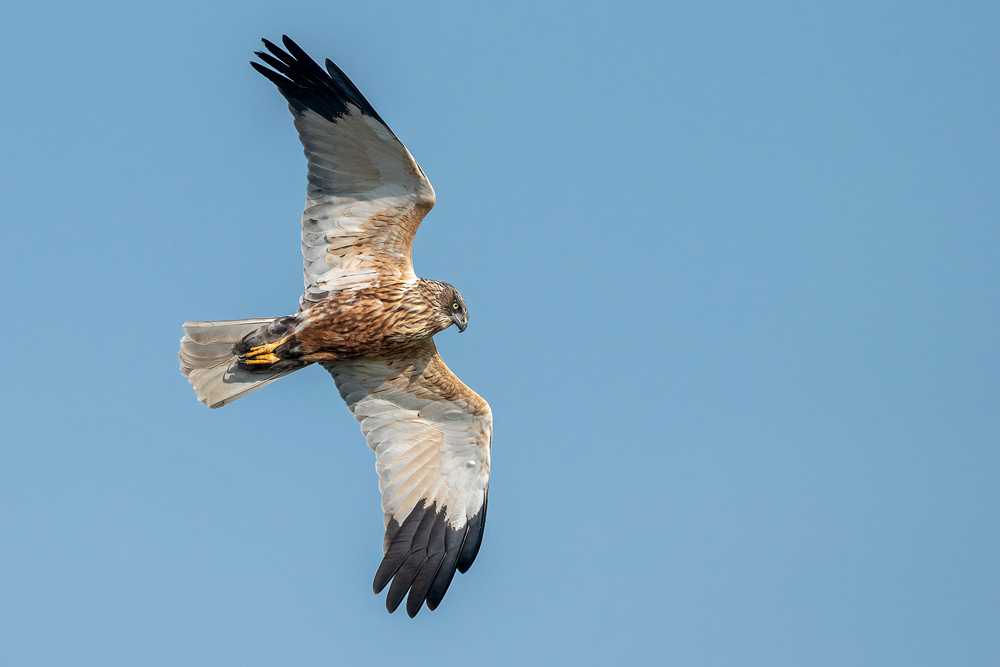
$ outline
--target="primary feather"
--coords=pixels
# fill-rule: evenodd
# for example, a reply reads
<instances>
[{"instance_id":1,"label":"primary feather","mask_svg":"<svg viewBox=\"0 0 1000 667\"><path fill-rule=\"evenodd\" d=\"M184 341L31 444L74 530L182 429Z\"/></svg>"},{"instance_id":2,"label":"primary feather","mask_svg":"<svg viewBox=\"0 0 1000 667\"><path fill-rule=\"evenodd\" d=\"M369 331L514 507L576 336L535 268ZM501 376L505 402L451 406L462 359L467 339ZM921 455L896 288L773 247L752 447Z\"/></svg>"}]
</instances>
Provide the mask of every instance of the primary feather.
<instances>
[{"instance_id":1,"label":"primary feather","mask_svg":"<svg viewBox=\"0 0 1000 667\"><path fill-rule=\"evenodd\" d=\"M265 65L251 63L286 97L308 161L307 201L302 218L302 245L305 289L295 315L254 320L186 323L180 351L181 369L203 403L217 408L306 365L319 362L329 371L375 455L385 523L384 556L373 581L376 594L389 585L385 604L391 613L406 598L406 612L413 617L424 604L436 609L457 571L466 572L477 555L484 531L489 480L492 416L488 404L446 368L431 337L455 323L463 331L469 320L464 300L452 285L415 277L411 259L412 240L422 219L434 204L434 191L420 167L348 77L328 59L325 71L288 37L282 38L283 49L264 39L267 52L256 52Z\"/></svg>"}]
</instances>

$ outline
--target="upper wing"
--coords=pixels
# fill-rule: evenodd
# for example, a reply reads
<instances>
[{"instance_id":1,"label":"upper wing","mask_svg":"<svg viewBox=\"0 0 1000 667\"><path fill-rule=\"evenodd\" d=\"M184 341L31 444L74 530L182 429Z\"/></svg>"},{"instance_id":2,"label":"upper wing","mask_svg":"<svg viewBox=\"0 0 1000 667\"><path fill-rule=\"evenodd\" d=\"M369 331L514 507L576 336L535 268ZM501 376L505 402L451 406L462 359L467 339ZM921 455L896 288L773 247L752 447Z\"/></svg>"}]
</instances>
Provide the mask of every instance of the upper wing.
<instances>
[{"instance_id":1,"label":"upper wing","mask_svg":"<svg viewBox=\"0 0 1000 667\"><path fill-rule=\"evenodd\" d=\"M323 364L333 376L343 398L361 425L370 447L376 452L386 530L383 546L384 556L373 582L377 594L392 580L385 604L392 613L409 590L406 611L412 618L426 599L428 607L435 610L448 588L456 568L464 574L472 564L478 552L485 523L490 466L492 418L488 403L467 387L447 367L438 354L431 339L392 357L364 358Z\"/></svg>"},{"instance_id":2,"label":"upper wing","mask_svg":"<svg viewBox=\"0 0 1000 667\"><path fill-rule=\"evenodd\" d=\"M434 205L434 191L419 165L345 74L328 59L325 71L287 36L282 39L287 52L267 40L262 41L271 53L255 52L272 70L253 62L254 68L275 83L288 102L308 160L307 202L303 216L302 247L304 258L305 291L301 300L302 308L325 299L329 293L341 289L366 285L383 276L398 279L414 278L410 254L413 238L424 215Z\"/></svg>"}]
</instances>

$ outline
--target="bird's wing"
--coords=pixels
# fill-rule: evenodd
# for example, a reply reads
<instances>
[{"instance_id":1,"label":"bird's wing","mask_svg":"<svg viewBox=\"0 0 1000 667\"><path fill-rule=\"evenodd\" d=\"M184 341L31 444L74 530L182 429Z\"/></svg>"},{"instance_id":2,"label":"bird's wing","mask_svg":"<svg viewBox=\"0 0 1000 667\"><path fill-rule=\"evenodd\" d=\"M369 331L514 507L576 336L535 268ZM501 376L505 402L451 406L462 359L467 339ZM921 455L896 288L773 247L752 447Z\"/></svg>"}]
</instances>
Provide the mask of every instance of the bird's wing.
<instances>
[{"instance_id":1,"label":"bird's wing","mask_svg":"<svg viewBox=\"0 0 1000 667\"><path fill-rule=\"evenodd\" d=\"M406 610L412 618L426 600L429 609L436 609L457 570L467 572L478 552L485 524L493 417L487 402L462 383L446 366L430 339L396 355L325 363L376 456L386 531L383 546L384 557L376 574L373 587L377 594L392 580L385 604L392 613L409 591Z\"/></svg>"},{"instance_id":2,"label":"bird's wing","mask_svg":"<svg viewBox=\"0 0 1000 667\"><path fill-rule=\"evenodd\" d=\"M382 278L405 279L414 277L410 255L413 237L423 217L435 203L434 191L419 165L345 74L328 59L325 71L288 37L282 37L285 50L263 39L269 53L255 52L272 70L254 61L254 68L273 82L288 101L308 162L307 201L303 215L302 248L304 259L305 291L300 302L303 309L326 298L331 292L364 286Z\"/></svg>"}]
</instances>

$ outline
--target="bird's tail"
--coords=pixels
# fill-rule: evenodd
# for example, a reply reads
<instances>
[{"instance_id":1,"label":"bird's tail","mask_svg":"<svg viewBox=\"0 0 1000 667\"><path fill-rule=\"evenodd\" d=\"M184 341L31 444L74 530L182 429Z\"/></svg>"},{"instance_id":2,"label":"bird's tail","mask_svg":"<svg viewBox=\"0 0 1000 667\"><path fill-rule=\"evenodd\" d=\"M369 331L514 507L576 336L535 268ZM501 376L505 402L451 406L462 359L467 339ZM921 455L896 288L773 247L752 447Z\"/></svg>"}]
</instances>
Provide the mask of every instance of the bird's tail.
<instances>
[{"instance_id":1,"label":"bird's tail","mask_svg":"<svg viewBox=\"0 0 1000 667\"><path fill-rule=\"evenodd\" d=\"M188 322L183 325L185 334L181 340L179 357L183 374L187 377L199 400L211 408L218 408L309 364L304 362L283 363L278 370L270 371L263 368L253 372L238 363L238 356L232 349L249 335L281 318L261 318L244 320L204 322Z\"/></svg>"}]
</instances>

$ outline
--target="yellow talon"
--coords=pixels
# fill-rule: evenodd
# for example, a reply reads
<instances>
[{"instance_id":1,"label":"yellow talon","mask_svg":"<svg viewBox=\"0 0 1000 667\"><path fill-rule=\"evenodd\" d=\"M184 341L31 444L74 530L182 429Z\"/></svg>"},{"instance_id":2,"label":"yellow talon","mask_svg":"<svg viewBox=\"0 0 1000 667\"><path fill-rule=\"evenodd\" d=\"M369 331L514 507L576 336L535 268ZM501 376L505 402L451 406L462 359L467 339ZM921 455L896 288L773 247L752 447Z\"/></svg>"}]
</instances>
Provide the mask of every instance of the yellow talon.
<instances>
[{"instance_id":1,"label":"yellow talon","mask_svg":"<svg viewBox=\"0 0 1000 667\"><path fill-rule=\"evenodd\" d=\"M253 355L270 353L271 352L283 343L288 340L288 336L278 341L270 344L266 344L261 346L251 347L247 354L248 356Z\"/></svg>"},{"instance_id":2,"label":"yellow talon","mask_svg":"<svg viewBox=\"0 0 1000 667\"><path fill-rule=\"evenodd\" d=\"M269 364L278 362L282 359L271 352L290 338L290 335L276 342L259 346L253 347L246 353L244 363L249 365L260 364Z\"/></svg>"},{"instance_id":3,"label":"yellow talon","mask_svg":"<svg viewBox=\"0 0 1000 667\"><path fill-rule=\"evenodd\" d=\"M280 358L272 354L267 354L262 356L250 358L249 353L244 363L248 365L261 364L269 364L279 362Z\"/></svg>"}]
</instances>

